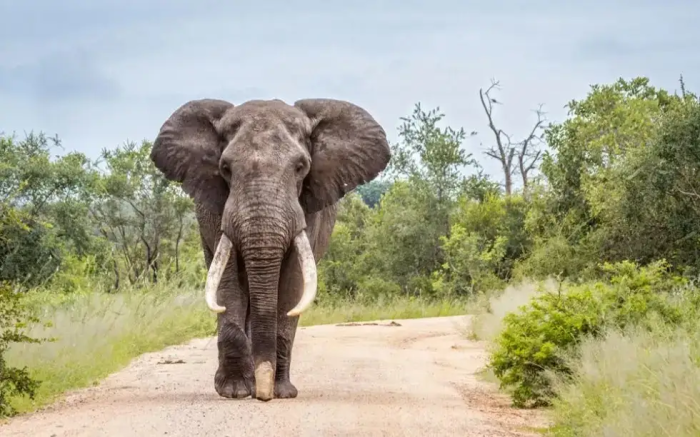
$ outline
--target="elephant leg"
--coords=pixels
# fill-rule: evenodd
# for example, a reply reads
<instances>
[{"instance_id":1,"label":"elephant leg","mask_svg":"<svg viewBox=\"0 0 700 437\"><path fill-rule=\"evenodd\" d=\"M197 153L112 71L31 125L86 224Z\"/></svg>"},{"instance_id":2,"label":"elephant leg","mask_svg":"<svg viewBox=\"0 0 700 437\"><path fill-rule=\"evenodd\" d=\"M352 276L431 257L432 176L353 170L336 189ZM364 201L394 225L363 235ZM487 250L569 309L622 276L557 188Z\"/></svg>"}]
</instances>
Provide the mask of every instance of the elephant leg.
<instances>
[{"instance_id":1,"label":"elephant leg","mask_svg":"<svg viewBox=\"0 0 700 437\"><path fill-rule=\"evenodd\" d=\"M302 295L302 285L301 272L298 266L298 261L295 253L292 253L285 262L281 271L278 300L277 343L277 357L274 395L278 398L295 398L299 392L291 382L290 377L290 370L293 345L299 317L289 317L286 313L294 307Z\"/></svg>"},{"instance_id":2,"label":"elephant leg","mask_svg":"<svg viewBox=\"0 0 700 437\"><path fill-rule=\"evenodd\" d=\"M293 398L297 396L298 392L295 386L291 383L290 374L292 351L299 319L299 317L287 317L287 312L297 305L303 291L303 281L296 251L292 250L283 263L280 275L278 302L277 364L275 379L275 396L279 398ZM322 258L330 243L330 237L335 221L337 207L334 205L314 214L306 216L307 233L317 262Z\"/></svg>"},{"instance_id":3,"label":"elephant leg","mask_svg":"<svg viewBox=\"0 0 700 437\"><path fill-rule=\"evenodd\" d=\"M230 259L219 287L218 294L218 300L226 307L226 311L218 315L217 321L218 341L218 353L219 365L215 375L215 389L220 396L228 398L246 398L255 392L255 384L250 337L246 333L246 320L248 304L248 297L243 284L238 279L237 259Z\"/></svg>"}]
</instances>

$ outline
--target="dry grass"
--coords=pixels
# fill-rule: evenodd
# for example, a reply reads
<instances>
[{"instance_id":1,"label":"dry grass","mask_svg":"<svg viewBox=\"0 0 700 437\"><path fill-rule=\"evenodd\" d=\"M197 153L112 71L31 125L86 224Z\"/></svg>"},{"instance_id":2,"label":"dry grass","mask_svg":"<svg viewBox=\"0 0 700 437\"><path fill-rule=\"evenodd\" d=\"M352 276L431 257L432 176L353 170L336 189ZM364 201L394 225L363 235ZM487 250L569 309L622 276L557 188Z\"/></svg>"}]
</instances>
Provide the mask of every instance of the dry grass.
<instances>
[{"instance_id":1,"label":"dry grass","mask_svg":"<svg viewBox=\"0 0 700 437\"><path fill-rule=\"evenodd\" d=\"M347 300L340 300L332 302L323 302L315 306L301 317L300 324L306 326L347 322L355 322L377 320L404 319L461 315L470 312L471 304L460 300L444 300L432 301L424 299L403 297L385 297L373 303L366 303Z\"/></svg>"},{"instance_id":2,"label":"dry grass","mask_svg":"<svg viewBox=\"0 0 700 437\"><path fill-rule=\"evenodd\" d=\"M518 308L528 303L532 297L536 295L543 286L545 290L556 290L556 283L552 280L548 280L541 284L527 280L517 284L510 285L502 292L489 298L488 302L483 311L474 316L468 335L471 338L490 342L494 340L502 328L502 320L507 314L518 310Z\"/></svg>"},{"instance_id":3,"label":"dry grass","mask_svg":"<svg viewBox=\"0 0 700 437\"><path fill-rule=\"evenodd\" d=\"M682 331L673 332L669 335L638 330L625 333L612 331L602 340L588 340L583 343L580 358L574 362L575 379L559 386L560 397L553 409L555 426L550 433L557 436L655 437L659 436L688 437L700 435L700 367L697 360L700 336Z\"/></svg>"}]
</instances>

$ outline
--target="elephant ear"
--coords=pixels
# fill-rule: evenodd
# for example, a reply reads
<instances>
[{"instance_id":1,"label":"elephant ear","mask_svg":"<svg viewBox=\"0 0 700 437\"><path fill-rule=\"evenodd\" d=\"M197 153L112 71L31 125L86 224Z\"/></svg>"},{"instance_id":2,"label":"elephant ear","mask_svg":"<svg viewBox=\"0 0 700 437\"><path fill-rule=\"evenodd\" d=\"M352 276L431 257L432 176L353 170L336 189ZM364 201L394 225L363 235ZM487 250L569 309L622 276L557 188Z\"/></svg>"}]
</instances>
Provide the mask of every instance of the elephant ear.
<instances>
[{"instance_id":1,"label":"elephant ear","mask_svg":"<svg viewBox=\"0 0 700 437\"><path fill-rule=\"evenodd\" d=\"M218 122L233 105L226 101L211 99L192 100L178 108L162 126L152 148L150 158L167 179L182 183L182 189L198 203L213 211L222 212L228 195L228 187L226 181L219 175L219 159L225 144L216 127Z\"/></svg>"},{"instance_id":2,"label":"elephant ear","mask_svg":"<svg viewBox=\"0 0 700 437\"><path fill-rule=\"evenodd\" d=\"M310 139L311 168L305 179L300 201L308 215L333 204L356 187L372 180L388 165L391 155L385 131L366 110L349 102L331 99L306 99L295 102L295 106L307 114L312 124Z\"/></svg>"}]
</instances>

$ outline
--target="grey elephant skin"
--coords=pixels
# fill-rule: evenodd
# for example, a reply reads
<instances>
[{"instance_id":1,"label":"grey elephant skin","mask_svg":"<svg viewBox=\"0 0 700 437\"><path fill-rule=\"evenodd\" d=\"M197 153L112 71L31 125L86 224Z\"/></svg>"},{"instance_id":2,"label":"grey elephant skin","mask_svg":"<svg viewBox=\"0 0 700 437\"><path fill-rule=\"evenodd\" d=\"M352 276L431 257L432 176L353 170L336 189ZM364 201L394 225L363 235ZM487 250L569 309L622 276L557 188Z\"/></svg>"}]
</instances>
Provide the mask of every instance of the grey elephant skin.
<instances>
[{"instance_id":1,"label":"grey elephant skin","mask_svg":"<svg viewBox=\"0 0 700 437\"><path fill-rule=\"evenodd\" d=\"M290 105L278 100L254 100L236 106L223 100L203 99L190 101L179 108L166 120L153 144L151 159L167 179L181 183L184 191L194 199L208 275L206 292L208 307L217 312L218 350L219 363L214 380L216 392L226 398L254 397L266 401L274 398L295 398L298 392L289 379L292 350L300 312L308 306L315 295L316 265L327 250L336 218L337 203L344 195L358 186L374 179L387 165L391 156L385 131L366 110L352 103L331 99L304 99Z\"/></svg>"}]
</instances>

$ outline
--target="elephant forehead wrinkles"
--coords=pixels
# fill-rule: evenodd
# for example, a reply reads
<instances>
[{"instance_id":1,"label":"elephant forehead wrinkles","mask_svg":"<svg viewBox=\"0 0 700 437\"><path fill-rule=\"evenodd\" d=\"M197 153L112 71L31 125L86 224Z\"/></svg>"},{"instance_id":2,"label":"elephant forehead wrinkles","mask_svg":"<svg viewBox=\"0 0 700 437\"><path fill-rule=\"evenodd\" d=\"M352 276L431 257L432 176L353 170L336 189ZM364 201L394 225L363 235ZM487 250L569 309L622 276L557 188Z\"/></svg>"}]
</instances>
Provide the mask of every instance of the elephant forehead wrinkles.
<instances>
[{"instance_id":1,"label":"elephant forehead wrinkles","mask_svg":"<svg viewBox=\"0 0 700 437\"><path fill-rule=\"evenodd\" d=\"M256 175L269 175L278 174L279 176L293 168L292 164L298 157L308 153L298 140L288 132L284 125L278 124L262 131L254 129L249 124L242 124L235 139L223 153L223 159L228 160L234 168L234 173L244 178Z\"/></svg>"},{"instance_id":2,"label":"elephant forehead wrinkles","mask_svg":"<svg viewBox=\"0 0 700 437\"><path fill-rule=\"evenodd\" d=\"M304 151L302 146L310 136L311 130L311 120L300 110L283 102L274 101L250 101L232 109L227 113L220 126L223 134L229 133L235 148L242 147L246 149L265 150L270 148L283 152L286 148L297 154Z\"/></svg>"},{"instance_id":3,"label":"elephant forehead wrinkles","mask_svg":"<svg viewBox=\"0 0 700 437\"><path fill-rule=\"evenodd\" d=\"M246 102L239 106L234 107L227 115L231 120L232 124L243 123L250 125L256 130L261 131L267 130L275 126L282 125L293 130L305 130L310 131L309 120L302 111L279 100L264 101L262 100L254 100Z\"/></svg>"},{"instance_id":4,"label":"elephant forehead wrinkles","mask_svg":"<svg viewBox=\"0 0 700 437\"><path fill-rule=\"evenodd\" d=\"M270 152L283 153L288 151L297 154L302 151L299 139L295 138L284 125L277 124L262 129L258 126L251 126L244 124L236 137L234 147L239 151L244 153L256 151L259 152Z\"/></svg>"}]
</instances>

